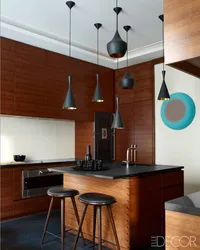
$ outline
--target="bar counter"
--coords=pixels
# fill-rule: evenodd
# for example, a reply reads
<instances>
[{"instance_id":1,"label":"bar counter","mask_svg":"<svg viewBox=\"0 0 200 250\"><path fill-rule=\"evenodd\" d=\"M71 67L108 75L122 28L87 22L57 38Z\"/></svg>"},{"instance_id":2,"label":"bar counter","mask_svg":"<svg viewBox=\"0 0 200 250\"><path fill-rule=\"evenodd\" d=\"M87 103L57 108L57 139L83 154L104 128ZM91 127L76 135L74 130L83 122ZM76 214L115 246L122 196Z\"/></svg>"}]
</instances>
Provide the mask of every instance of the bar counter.
<instances>
[{"instance_id":1,"label":"bar counter","mask_svg":"<svg viewBox=\"0 0 200 250\"><path fill-rule=\"evenodd\" d=\"M64 186L76 189L81 193L92 192L104 193L115 197L117 201L112 207L113 214L115 222L121 250L132 250L150 246L151 242L151 235L162 235L163 223L164 201L167 199L172 199L177 197L183 195L183 166L147 165L143 164L126 167L126 164L118 162L105 164L108 170L100 171L77 171L75 166L67 167L51 168L52 171L62 172L64 175ZM102 208L102 238L104 241L103 245L113 249L117 249L113 246L114 240L106 208ZM83 228L84 236L88 239L92 240L93 210L89 205ZM72 207L71 202L66 199L65 225L75 229L77 229L77 224ZM83 204L79 202L77 197L76 199L79 215L83 214L82 213Z\"/></svg>"}]
</instances>

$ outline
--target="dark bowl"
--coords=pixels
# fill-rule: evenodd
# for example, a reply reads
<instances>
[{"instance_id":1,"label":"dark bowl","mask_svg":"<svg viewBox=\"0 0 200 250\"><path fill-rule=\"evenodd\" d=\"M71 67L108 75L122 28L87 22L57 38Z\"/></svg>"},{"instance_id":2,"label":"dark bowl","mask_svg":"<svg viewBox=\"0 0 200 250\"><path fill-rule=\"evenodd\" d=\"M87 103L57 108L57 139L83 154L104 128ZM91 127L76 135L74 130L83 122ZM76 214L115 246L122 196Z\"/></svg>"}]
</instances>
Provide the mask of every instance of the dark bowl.
<instances>
[{"instance_id":1,"label":"dark bowl","mask_svg":"<svg viewBox=\"0 0 200 250\"><path fill-rule=\"evenodd\" d=\"M14 156L14 161L18 162L19 161L24 161L26 156L24 155L14 155L13 158Z\"/></svg>"}]
</instances>

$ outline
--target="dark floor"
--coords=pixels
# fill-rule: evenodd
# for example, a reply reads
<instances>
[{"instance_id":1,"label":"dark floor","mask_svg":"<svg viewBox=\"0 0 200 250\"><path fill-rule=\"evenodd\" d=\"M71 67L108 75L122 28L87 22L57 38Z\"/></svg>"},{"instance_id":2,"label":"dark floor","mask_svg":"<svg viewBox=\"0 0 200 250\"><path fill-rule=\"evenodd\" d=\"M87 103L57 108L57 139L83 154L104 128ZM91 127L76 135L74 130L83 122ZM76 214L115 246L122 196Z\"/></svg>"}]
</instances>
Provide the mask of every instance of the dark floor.
<instances>
[{"instance_id":1,"label":"dark floor","mask_svg":"<svg viewBox=\"0 0 200 250\"><path fill-rule=\"evenodd\" d=\"M46 212L41 214L24 217L19 219L11 220L0 223L1 227L1 250L56 250L60 250L60 239L54 237L46 233L44 244L40 246L41 237L46 217ZM60 215L59 211L54 211L51 216L48 228L48 232L49 231L57 235L60 235ZM70 234L71 233L66 233L65 242L65 250L71 250L73 246L74 240L74 235ZM87 241L85 247L80 239L77 250L93 249L91 242ZM103 250L107 250L109 249L104 247ZM98 247L95 248L98 249Z\"/></svg>"},{"instance_id":2,"label":"dark floor","mask_svg":"<svg viewBox=\"0 0 200 250\"><path fill-rule=\"evenodd\" d=\"M46 217L46 212L38 215L29 216L18 219L7 221L1 223L1 250L56 250L60 250L60 239L54 237L48 234L47 233L45 237L44 244L40 246L41 237ZM59 211L53 211L49 222L48 231L60 236L60 215ZM65 242L65 250L71 250L73 246L74 240L74 235L70 234L71 233L66 233ZM78 245L77 250L87 249L91 249L92 244L88 240L86 246L84 246L80 238ZM103 248L104 250L108 250L108 248Z\"/></svg>"}]
</instances>

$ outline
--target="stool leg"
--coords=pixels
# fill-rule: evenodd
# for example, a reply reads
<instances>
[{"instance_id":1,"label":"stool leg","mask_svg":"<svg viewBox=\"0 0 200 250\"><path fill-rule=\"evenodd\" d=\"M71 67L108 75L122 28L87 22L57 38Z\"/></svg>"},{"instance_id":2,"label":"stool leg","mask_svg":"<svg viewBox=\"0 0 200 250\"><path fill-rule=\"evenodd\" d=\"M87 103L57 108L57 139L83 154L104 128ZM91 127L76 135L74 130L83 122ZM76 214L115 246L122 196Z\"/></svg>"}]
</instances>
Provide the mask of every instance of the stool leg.
<instances>
[{"instance_id":1,"label":"stool leg","mask_svg":"<svg viewBox=\"0 0 200 250\"><path fill-rule=\"evenodd\" d=\"M76 248L79 237L82 227L83 223L86 213L88 205L86 204L85 203L82 215L78 229L77 234L74 245L73 250L77 249Z\"/></svg>"},{"instance_id":2,"label":"stool leg","mask_svg":"<svg viewBox=\"0 0 200 250\"><path fill-rule=\"evenodd\" d=\"M75 199L74 197L71 197L72 202L74 210L78 225L79 225L80 221L77 208L76 204ZM81 236L83 240L83 244L85 245L84 236L82 230L81 230L80 234L81 232Z\"/></svg>"},{"instance_id":3,"label":"stool leg","mask_svg":"<svg viewBox=\"0 0 200 250\"><path fill-rule=\"evenodd\" d=\"M51 199L48 212L45 224L42 237L41 244L43 244L44 239L46 232L49 220L52 208L54 198L52 196Z\"/></svg>"},{"instance_id":4,"label":"stool leg","mask_svg":"<svg viewBox=\"0 0 200 250\"><path fill-rule=\"evenodd\" d=\"M97 210L98 222L98 233L99 243L98 250L102 250L102 233L101 218L101 206L97 206Z\"/></svg>"},{"instance_id":5,"label":"stool leg","mask_svg":"<svg viewBox=\"0 0 200 250\"><path fill-rule=\"evenodd\" d=\"M96 227L96 206L94 206L93 219L93 249L95 246L95 241Z\"/></svg>"},{"instance_id":6,"label":"stool leg","mask_svg":"<svg viewBox=\"0 0 200 250\"><path fill-rule=\"evenodd\" d=\"M112 211L110 205L107 205L107 207L109 215L111 222L112 227L115 239L117 248L117 250L120 250L120 247L118 238L116 229L113 216Z\"/></svg>"},{"instance_id":7,"label":"stool leg","mask_svg":"<svg viewBox=\"0 0 200 250\"><path fill-rule=\"evenodd\" d=\"M61 250L64 250L64 245L65 229L65 198L61 198Z\"/></svg>"}]
</instances>

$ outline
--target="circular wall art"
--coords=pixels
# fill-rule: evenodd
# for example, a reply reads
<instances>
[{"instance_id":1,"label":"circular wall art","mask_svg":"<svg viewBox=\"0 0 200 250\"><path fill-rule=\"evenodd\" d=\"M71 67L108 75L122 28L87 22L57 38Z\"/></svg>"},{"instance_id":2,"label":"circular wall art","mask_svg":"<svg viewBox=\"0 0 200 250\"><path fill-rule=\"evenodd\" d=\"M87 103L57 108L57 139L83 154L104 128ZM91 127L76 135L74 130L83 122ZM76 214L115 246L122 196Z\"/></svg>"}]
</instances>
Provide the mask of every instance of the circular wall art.
<instances>
[{"instance_id":1,"label":"circular wall art","mask_svg":"<svg viewBox=\"0 0 200 250\"><path fill-rule=\"evenodd\" d=\"M189 126L193 120L195 116L196 110L195 104L192 98L188 95L184 93L175 93L171 95L170 96L170 100L163 101L163 103L161 107L161 116L162 120L166 126L172 129L176 130L180 130L185 128Z\"/></svg>"}]
</instances>

